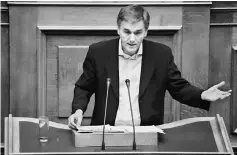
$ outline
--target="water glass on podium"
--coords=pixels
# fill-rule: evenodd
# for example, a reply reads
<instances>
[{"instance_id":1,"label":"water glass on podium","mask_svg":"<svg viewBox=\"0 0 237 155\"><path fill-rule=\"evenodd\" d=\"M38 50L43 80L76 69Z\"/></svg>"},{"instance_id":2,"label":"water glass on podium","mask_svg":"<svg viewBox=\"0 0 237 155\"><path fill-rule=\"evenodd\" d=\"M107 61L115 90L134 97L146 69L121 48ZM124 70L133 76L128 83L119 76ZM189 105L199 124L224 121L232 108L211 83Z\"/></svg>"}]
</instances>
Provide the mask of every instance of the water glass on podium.
<instances>
[{"instance_id":1,"label":"water glass on podium","mask_svg":"<svg viewBox=\"0 0 237 155\"><path fill-rule=\"evenodd\" d=\"M40 116L39 119L39 138L40 142L46 142L48 141L49 127L49 121L48 117L44 116Z\"/></svg>"}]
</instances>

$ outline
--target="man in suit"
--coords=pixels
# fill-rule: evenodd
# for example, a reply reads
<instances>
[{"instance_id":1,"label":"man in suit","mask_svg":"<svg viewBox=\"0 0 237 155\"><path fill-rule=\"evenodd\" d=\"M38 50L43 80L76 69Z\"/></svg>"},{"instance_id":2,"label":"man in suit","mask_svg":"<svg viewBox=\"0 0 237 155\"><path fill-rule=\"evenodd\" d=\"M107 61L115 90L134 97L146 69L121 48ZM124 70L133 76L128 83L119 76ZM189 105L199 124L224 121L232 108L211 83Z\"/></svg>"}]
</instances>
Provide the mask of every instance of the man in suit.
<instances>
[{"instance_id":1,"label":"man in suit","mask_svg":"<svg viewBox=\"0 0 237 155\"><path fill-rule=\"evenodd\" d=\"M130 79L130 87L132 107L135 125L158 125L163 123L164 111L164 96L167 89L172 97L176 100L184 104L208 110L210 105L210 101L215 101L219 99L224 99L230 95L231 90L225 92L217 89L224 84L224 81L212 87L207 90L203 90L191 85L188 81L182 78L180 72L174 62L174 58L172 54L171 50L168 46L143 39L147 36L150 18L149 14L143 7L136 5L130 5L120 10L117 19L118 31L119 38L92 44L89 48L87 55L83 64L83 72L81 76L75 84L74 95L72 106L72 114L68 119L68 124L70 128L74 128L78 125L80 125L91 96L95 92L95 105L91 125L102 125L104 120L107 87L106 83L108 77L111 79L111 85L108 94L108 99L106 124L115 125L132 125L128 91L125 80Z\"/></svg>"}]
</instances>

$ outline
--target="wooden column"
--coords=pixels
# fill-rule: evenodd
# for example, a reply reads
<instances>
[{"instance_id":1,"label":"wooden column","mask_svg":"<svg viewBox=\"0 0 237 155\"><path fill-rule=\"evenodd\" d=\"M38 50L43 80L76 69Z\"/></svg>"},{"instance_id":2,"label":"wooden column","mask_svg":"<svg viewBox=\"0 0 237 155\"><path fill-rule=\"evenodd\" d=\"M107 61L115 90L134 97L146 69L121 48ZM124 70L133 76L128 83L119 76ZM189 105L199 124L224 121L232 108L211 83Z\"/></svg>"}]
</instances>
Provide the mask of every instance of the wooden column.
<instances>
[{"instance_id":1,"label":"wooden column","mask_svg":"<svg viewBox=\"0 0 237 155\"><path fill-rule=\"evenodd\" d=\"M208 4L203 6L183 6L183 32L182 39L183 37L182 52L182 76L186 79L192 84L200 88L207 89L208 85L209 53L209 33L210 11L210 7ZM180 118L183 119L191 117L207 116L207 111L196 108L193 108L185 105L181 105Z\"/></svg>"},{"instance_id":2,"label":"wooden column","mask_svg":"<svg viewBox=\"0 0 237 155\"><path fill-rule=\"evenodd\" d=\"M0 79L1 83L0 94L1 103L0 107L1 111L1 142L5 141L4 140L4 117L7 117L9 113L9 102L10 104L9 98L10 100L9 93L10 95L9 85L10 81L9 80L9 66L10 68L9 59L10 61L9 54L9 12L7 4L7 2L2 1L1 4L1 57L1 68Z\"/></svg>"}]
</instances>

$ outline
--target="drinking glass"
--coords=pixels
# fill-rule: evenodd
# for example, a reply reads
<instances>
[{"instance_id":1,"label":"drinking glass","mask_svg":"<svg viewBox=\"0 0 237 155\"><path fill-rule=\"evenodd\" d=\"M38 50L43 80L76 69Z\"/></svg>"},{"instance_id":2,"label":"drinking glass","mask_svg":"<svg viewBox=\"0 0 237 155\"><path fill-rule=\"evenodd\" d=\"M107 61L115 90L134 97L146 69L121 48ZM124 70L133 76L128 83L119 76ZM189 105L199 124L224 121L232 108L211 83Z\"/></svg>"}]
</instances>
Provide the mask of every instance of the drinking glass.
<instances>
[{"instance_id":1,"label":"drinking glass","mask_svg":"<svg viewBox=\"0 0 237 155\"><path fill-rule=\"evenodd\" d=\"M40 116L39 119L39 138L40 142L46 142L48 141L49 127L49 120L47 116Z\"/></svg>"}]
</instances>

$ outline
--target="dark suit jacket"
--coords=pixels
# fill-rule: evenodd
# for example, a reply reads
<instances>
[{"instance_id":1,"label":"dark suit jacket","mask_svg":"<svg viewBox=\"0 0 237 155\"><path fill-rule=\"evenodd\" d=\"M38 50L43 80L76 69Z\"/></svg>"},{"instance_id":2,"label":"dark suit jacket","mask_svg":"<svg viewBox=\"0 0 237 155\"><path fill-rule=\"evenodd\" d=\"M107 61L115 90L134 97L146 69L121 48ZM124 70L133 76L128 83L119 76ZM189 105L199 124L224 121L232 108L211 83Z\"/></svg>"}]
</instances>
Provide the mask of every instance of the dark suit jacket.
<instances>
[{"instance_id":1,"label":"dark suit jacket","mask_svg":"<svg viewBox=\"0 0 237 155\"><path fill-rule=\"evenodd\" d=\"M158 125L163 123L164 111L164 98L166 90L168 90L172 97L176 100L184 104L208 110L210 105L210 103L201 99L201 94L204 90L198 88L193 86L187 81L181 77L181 74L174 62L174 60L171 49L169 47L162 44L146 40L144 40L143 43L142 65L140 79L139 100L139 104L141 120L141 125ZM119 38L92 44L89 48L87 55L83 64L83 73L76 83L74 91L74 96L72 104L72 114L78 109L82 109L85 113L90 98L93 93L95 93L95 105L91 125L99 125L103 124L106 94L106 79L111 77L111 86L109 90L107 112L106 124L114 125L114 124L119 103L119 87L118 52Z\"/></svg>"}]
</instances>

